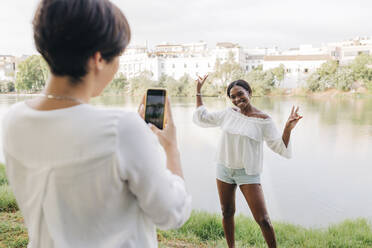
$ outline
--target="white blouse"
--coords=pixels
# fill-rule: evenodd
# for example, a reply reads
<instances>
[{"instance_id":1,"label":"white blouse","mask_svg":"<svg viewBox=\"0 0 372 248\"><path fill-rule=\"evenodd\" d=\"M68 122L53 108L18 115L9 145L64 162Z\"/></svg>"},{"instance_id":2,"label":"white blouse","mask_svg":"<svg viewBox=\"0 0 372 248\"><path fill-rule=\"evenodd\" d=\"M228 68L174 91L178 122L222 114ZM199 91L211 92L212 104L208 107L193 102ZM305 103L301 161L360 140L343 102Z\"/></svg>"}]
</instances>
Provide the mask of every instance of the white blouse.
<instances>
[{"instance_id":1,"label":"white blouse","mask_svg":"<svg viewBox=\"0 0 372 248\"><path fill-rule=\"evenodd\" d=\"M191 197L186 191L183 179L166 169L164 155L156 137L141 118L135 113L112 109L101 109L85 104L67 108L48 111L33 110L23 102L13 105L3 120L3 145L8 179L25 221L29 237L28 248L43 248L88 247L92 248L143 247L157 247L156 227L166 229L179 227L188 219L191 209Z\"/></svg>"},{"instance_id":2,"label":"white blouse","mask_svg":"<svg viewBox=\"0 0 372 248\"><path fill-rule=\"evenodd\" d=\"M266 119L246 116L230 107L222 111L214 112L208 112L204 104L194 111L193 119L196 124L202 127L220 127L223 131L218 145L217 160L216 162L232 169L238 169L245 168L247 175L256 175L262 173L263 163L263 141L265 141L270 149L288 159L292 156L290 141L287 148L273 121L270 117Z\"/></svg>"}]
</instances>

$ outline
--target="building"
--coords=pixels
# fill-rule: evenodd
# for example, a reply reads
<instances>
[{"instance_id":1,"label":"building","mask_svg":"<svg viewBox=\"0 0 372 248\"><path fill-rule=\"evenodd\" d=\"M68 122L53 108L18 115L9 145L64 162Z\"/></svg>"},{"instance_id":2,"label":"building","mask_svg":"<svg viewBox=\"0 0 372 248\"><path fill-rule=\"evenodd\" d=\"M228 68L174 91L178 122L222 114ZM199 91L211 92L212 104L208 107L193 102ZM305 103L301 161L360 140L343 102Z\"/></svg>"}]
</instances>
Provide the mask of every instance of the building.
<instances>
[{"instance_id":1,"label":"building","mask_svg":"<svg viewBox=\"0 0 372 248\"><path fill-rule=\"evenodd\" d=\"M174 44L168 43L155 46L155 50L154 52L157 56L170 57L195 57L208 56L208 50L207 43L203 42L200 42L196 43L192 43Z\"/></svg>"},{"instance_id":2,"label":"building","mask_svg":"<svg viewBox=\"0 0 372 248\"><path fill-rule=\"evenodd\" d=\"M214 71L216 62L224 63L230 60L239 64L241 68L247 72L262 66L265 71L283 65L286 71L284 81L281 85L288 88L296 87L303 83L308 75L313 72L323 64L329 60L337 60L342 65L349 64L358 54L372 54L372 37L358 37L351 40L333 43L324 44L318 47L307 44L303 44L295 48L291 48L283 51L275 46L271 48L243 48L239 44L228 42L223 42L217 43L215 49L209 49L205 42L187 43L178 44L176 43L166 43L157 45L154 49L150 50L147 46L132 46L126 49L125 53L120 59L120 66L119 71L129 78L135 77L146 71L151 72L153 80L159 80L162 75L166 75L178 79L186 74L194 78Z\"/></svg>"},{"instance_id":3,"label":"building","mask_svg":"<svg viewBox=\"0 0 372 248\"><path fill-rule=\"evenodd\" d=\"M265 56L263 64L263 70L267 70L275 68L283 65L285 70L285 76L283 81L280 86L284 88L295 88L304 84L307 77L324 63L328 61L333 59L330 55L326 54L311 54L309 55L275 55Z\"/></svg>"},{"instance_id":4,"label":"building","mask_svg":"<svg viewBox=\"0 0 372 248\"><path fill-rule=\"evenodd\" d=\"M244 61L244 53L243 48L236 44L228 42L221 42L216 44L216 48L212 50L212 56L215 60L219 60L222 63L224 63L231 59L235 62L241 65Z\"/></svg>"},{"instance_id":5,"label":"building","mask_svg":"<svg viewBox=\"0 0 372 248\"><path fill-rule=\"evenodd\" d=\"M153 68L151 64L151 60L149 59L149 55L147 47L141 46L129 46L125 51L124 55L120 57L119 70L120 74L121 73L128 78L136 77L137 76L142 72L146 70L151 71L153 71L157 68Z\"/></svg>"},{"instance_id":6,"label":"building","mask_svg":"<svg viewBox=\"0 0 372 248\"><path fill-rule=\"evenodd\" d=\"M15 56L7 55L0 55L0 81L14 81L15 74L16 68L16 60Z\"/></svg>"},{"instance_id":7,"label":"building","mask_svg":"<svg viewBox=\"0 0 372 248\"><path fill-rule=\"evenodd\" d=\"M215 58L211 56L206 43L204 42L198 42L200 43L170 44L171 43L157 45L153 51L151 51L145 47L141 46L129 47L120 59L120 64L119 71L124 74L128 79L139 75L145 71L151 71L153 80L159 80L162 75L166 75L178 79L186 74L194 78L204 75L213 71L215 63Z\"/></svg>"},{"instance_id":8,"label":"building","mask_svg":"<svg viewBox=\"0 0 372 248\"><path fill-rule=\"evenodd\" d=\"M361 54L367 54L372 55L372 36L370 37L356 37L356 38L345 41L338 42L332 43L328 43L327 46L330 50L334 51L334 55L340 63L340 65L346 65L352 62L355 58L357 56Z\"/></svg>"},{"instance_id":9,"label":"building","mask_svg":"<svg viewBox=\"0 0 372 248\"><path fill-rule=\"evenodd\" d=\"M247 72L248 72L259 67L263 65L264 57L264 56L271 55L276 55L280 54L279 48L275 46L272 48L255 48L253 49L249 48L245 48L244 51L244 60L242 64L243 69Z\"/></svg>"},{"instance_id":10,"label":"building","mask_svg":"<svg viewBox=\"0 0 372 248\"><path fill-rule=\"evenodd\" d=\"M7 55L0 55L0 92L8 92L14 90L14 86L16 71L16 58L15 56Z\"/></svg>"}]
</instances>

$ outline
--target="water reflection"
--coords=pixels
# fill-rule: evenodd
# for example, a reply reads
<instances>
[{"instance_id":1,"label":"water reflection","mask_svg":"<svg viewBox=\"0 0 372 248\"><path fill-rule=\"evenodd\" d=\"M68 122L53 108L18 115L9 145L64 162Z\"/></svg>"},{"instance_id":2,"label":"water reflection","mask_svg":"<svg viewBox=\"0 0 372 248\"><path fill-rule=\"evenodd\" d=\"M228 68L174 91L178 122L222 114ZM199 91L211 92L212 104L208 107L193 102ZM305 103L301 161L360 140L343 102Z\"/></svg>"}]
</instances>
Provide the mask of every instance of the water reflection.
<instances>
[{"instance_id":1,"label":"water reflection","mask_svg":"<svg viewBox=\"0 0 372 248\"><path fill-rule=\"evenodd\" d=\"M264 153L264 172L262 176L262 183L270 215L275 220L281 220L306 226L323 226L349 218L364 217L372 219L372 181L370 177L372 170L372 155L371 151L372 143L372 97L356 98L325 98L313 99L301 97L262 97L253 99L254 105L266 112L275 120L279 129L283 128L292 105L298 105L304 117L294 131L292 138L294 154L294 158L290 160L282 158L265 148ZM187 186L193 197L193 205L195 209L201 209L213 212L219 212L219 203L215 181L215 171L214 156L220 131L216 128L204 129L198 127L193 124L191 119L195 104L193 98L172 98L173 113L177 127L179 143ZM120 108L124 107L136 111L140 99L124 96L106 96L93 99L92 104L99 106ZM0 100L0 115L2 116L12 104L31 97L29 96L11 96L1 95ZM231 103L225 98L204 98L204 104L211 110L223 109ZM251 215L242 195L239 191L237 197L237 213Z\"/></svg>"}]
</instances>

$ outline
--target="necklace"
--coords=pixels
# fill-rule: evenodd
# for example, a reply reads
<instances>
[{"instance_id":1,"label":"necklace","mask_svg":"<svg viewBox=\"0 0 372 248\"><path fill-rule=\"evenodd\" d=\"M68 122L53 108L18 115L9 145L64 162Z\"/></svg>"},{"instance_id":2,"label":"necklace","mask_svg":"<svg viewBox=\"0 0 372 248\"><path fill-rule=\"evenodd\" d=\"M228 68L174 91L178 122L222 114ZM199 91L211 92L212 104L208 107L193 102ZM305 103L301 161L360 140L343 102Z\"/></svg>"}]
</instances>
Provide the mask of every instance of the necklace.
<instances>
[{"instance_id":1,"label":"necklace","mask_svg":"<svg viewBox=\"0 0 372 248\"><path fill-rule=\"evenodd\" d=\"M41 95L49 99L62 100L68 100L76 102L83 104L85 104L85 102L83 100L69 96L60 96L49 94L41 93Z\"/></svg>"}]
</instances>

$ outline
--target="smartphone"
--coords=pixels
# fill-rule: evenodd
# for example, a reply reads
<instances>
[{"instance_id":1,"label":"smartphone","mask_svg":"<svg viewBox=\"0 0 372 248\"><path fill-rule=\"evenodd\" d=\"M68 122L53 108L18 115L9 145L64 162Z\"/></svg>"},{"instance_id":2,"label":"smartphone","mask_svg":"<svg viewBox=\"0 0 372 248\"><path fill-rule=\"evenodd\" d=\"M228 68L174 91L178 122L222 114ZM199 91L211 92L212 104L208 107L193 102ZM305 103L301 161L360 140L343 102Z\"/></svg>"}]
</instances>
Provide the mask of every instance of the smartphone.
<instances>
[{"instance_id":1,"label":"smartphone","mask_svg":"<svg viewBox=\"0 0 372 248\"><path fill-rule=\"evenodd\" d=\"M165 89L148 89L146 93L145 102L145 121L146 123L150 123L154 125L160 129L163 129L165 124L165 116L166 110L165 106L166 106L167 93Z\"/></svg>"}]
</instances>

